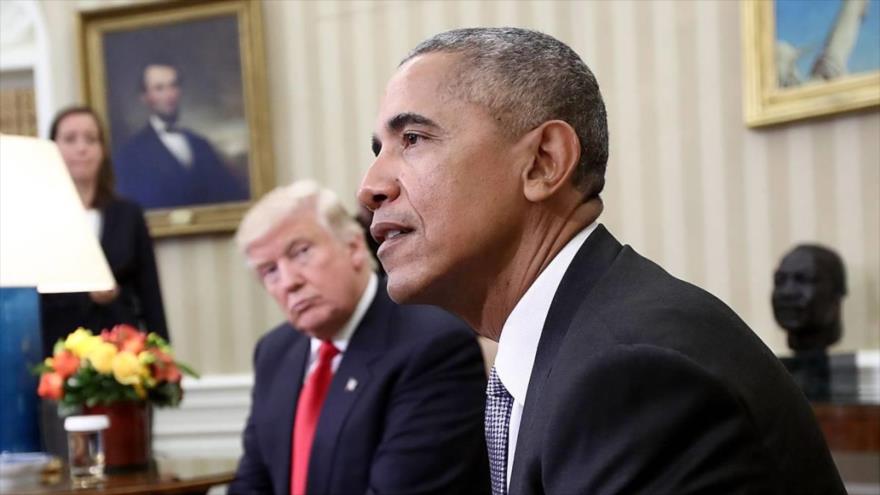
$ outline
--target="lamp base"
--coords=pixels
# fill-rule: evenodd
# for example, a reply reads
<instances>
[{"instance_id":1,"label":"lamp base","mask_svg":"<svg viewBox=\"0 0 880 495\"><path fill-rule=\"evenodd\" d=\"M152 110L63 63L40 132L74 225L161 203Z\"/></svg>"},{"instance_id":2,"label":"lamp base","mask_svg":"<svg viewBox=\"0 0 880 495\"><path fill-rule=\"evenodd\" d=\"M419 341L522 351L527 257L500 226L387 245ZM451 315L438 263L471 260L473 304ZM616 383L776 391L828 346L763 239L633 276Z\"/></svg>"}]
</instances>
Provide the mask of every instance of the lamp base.
<instances>
[{"instance_id":1,"label":"lamp base","mask_svg":"<svg viewBox=\"0 0 880 495\"><path fill-rule=\"evenodd\" d=\"M39 402L37 394L38 378L30 369L41 361L42 353L39 296L35 288L21 288L1 287L0 292L0 426L0 451L19 452L31 452L40 450L39 414Z\"/></svg>"}]
</instances>

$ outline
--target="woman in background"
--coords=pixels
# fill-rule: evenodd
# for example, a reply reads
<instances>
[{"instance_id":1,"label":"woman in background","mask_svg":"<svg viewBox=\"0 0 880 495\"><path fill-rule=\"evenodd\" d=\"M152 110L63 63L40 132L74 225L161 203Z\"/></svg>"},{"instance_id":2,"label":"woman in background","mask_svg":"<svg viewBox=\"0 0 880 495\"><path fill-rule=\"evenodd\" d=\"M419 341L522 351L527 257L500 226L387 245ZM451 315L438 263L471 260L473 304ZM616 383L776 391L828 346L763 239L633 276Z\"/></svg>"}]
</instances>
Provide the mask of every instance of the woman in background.
<instances>
[{"instance_id":1,"label":"woman in background","mask_svg":"<svg viewBox=\"0 0 880 495\"><path fill-rule=\"evenodd\" d=\"M105 255L117 285L112 290L100 292L43 295L41 299L44 355L49 356L57 340L81 326L89 329L96 333L120 323L128 323L144 330L154 332L167 339L168 335L152 244L140 206L115 195L113 172L100 121L96 113L89 107L71 107L58 113L51 124L50 139L56 142Z\"/></svg>"}]
</instances>

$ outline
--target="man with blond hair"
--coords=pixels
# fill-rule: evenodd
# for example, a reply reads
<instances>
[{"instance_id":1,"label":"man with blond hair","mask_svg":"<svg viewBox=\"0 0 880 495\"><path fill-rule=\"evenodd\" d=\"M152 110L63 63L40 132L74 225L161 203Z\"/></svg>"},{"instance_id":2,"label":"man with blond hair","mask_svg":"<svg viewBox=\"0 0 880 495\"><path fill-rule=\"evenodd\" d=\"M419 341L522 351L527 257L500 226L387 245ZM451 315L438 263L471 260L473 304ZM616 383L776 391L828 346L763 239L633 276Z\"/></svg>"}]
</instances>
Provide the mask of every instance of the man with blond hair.
<instances>
[{"instance_id":1,"label":"man with blond hair","mask_svg":"<svg viewBox=\"0 0 880 495\"><path fill-rule=\"evenodd\" d=\"M383 283L375 275L362 230L333 193L311 181L301 181L274 190L257 202L244 218L235 237L238 245L266 289L289 319L261 338L254 353L255 380L250 414L244 434L244 452L229 493L321 494L390 493L487 493L489 489L485 447L481 431L485 374L481 353L472 331L453 316L431 307L400 307L390 300Z\"/></svg>"}]
</instances>

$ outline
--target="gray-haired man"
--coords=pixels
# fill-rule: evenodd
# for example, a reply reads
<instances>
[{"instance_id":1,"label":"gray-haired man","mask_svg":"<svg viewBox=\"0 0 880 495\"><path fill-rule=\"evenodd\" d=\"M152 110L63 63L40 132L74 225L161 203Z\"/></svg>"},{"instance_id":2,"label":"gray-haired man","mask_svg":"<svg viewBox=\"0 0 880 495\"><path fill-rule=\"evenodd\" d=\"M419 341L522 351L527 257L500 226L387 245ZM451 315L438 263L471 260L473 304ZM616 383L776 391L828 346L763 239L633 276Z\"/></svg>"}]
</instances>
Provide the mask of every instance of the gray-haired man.
<instances>
[{"instance_id":1,"label":"gray-haired man","mask_svg":"<svg viewBox=\"0 0 880 495\"><path fill-rule=\"evenodd\" d=\"M483 28L446 32L423 42L403 61L387 86L375 129L373 148L377 156L362 183L359 200L375 212L371 232L381 244L377 253L388 274L388 292L395 301L437 304L461 316L482 335L500 342L488 389L486 429L494 494L530 494L843 493L843 487L809 406L776 358L726 305L701 289L676 279L617 240L598 222L608 149L605 109L596 79L574 51L551 36L523 29Z\"/></svg>"}]
</instances>

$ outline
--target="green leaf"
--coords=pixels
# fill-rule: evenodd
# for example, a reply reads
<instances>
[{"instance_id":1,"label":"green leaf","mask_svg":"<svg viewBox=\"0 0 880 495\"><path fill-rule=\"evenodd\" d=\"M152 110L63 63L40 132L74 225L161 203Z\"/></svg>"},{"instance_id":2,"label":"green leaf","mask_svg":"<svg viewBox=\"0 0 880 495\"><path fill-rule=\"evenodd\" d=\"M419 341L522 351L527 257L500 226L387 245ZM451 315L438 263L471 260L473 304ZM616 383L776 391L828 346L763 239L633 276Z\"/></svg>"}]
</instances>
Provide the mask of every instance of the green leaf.
<instances>
[{"instance_id":1,"label":"green leaf","mask_svg":"<svg viewBox=\"0 0 880 495\"><path fill-rule=\"evenodd\" d=\"M200 378L199 373L194 370L188 365L184 363L180 362L175 362L178 368L185 374L195 378Z\"/></svg>"},{"instance_id":2,"label":"green leaf","mask_svg":"<svg viewBox=\"0 0 880 495\"><path fill-rule=\"evenodd\" d=\"M147 336L147 347L157 347L165 351L169 348L168 343L161 337L154 332L150 332Z\"/></svg>"}]
</instances>

